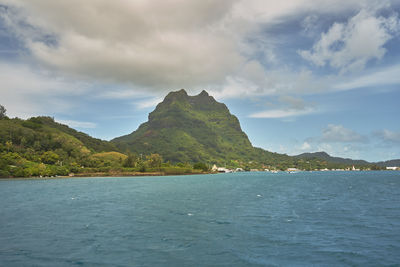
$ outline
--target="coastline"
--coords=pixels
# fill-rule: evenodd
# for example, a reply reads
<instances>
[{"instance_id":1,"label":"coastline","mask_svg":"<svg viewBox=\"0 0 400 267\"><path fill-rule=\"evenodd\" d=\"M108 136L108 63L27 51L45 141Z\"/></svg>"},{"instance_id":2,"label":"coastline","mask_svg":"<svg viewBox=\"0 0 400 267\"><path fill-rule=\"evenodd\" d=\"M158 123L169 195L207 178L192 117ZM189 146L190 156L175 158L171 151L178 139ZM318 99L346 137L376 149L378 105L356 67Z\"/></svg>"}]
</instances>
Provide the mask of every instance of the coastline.
<instances>
[{"instance_id":1,"label":"coastline","mask_svg":"<svg viewBox=\"0 0 400 267\"><path fill-rule=\"evenodd\" d=\"M0 180L37 180L60 179L83 178L126 178L134 177L138 178L142 177L167 176L175 176L194 175L211 174L215 174L214 172L210 172L188 173L176 173L154 172L143 172L145 173L140 172L118 173L117 172L113 173L99 172L94 173L86 173L76 174L69 176L52 176L54 177L49 176L41 177L37 176L27 177L0 177Z\"/></svg>"}]
</instances>

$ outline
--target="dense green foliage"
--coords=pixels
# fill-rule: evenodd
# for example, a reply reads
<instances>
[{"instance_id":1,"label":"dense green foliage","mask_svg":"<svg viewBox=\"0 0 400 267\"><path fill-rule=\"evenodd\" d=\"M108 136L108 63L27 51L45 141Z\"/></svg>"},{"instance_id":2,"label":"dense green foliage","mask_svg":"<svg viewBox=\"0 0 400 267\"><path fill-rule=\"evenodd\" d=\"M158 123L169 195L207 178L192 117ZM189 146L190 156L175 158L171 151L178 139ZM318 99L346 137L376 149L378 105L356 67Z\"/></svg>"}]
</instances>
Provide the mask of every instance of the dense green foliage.
<instances>
[{"instance_id":1,"label":"dense green foliage","mask_svg":"<svg viewBox=\"0 0 400 267\"><path fill-rule=\"evenodd\" d=\"M157 154L150 154L142 158L131 153L127 155L118 152L116 147L112 143L91 137L86 134L82 133L56 122L52 118L46 117L37 117L26 120L17 119L10 119L5 116L0 121L0 177L19 177L69 175L97 173L101 173L146 172L184 173L193 172L192 167L178 167L168 164L162 167L163 161L161 156Z\"/></svg>"}]
</instances>

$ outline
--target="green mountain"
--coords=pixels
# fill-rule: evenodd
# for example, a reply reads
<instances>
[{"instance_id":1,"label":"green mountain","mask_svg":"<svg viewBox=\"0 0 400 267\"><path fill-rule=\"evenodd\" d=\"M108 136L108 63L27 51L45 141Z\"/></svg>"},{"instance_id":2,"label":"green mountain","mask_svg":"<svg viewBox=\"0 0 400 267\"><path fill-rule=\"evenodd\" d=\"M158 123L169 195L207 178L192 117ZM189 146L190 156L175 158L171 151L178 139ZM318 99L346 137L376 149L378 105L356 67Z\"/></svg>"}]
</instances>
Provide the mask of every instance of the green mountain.
<instances>
[{"instance_id":1,"label":"green mountain","mask_svg":"<svg viewBox=\"0 0 400 267\"><path fill-rule=\"evenodd\" d=\"M163 156L164 159L174 162L219 162L234 159L250 159L256 153L246 134L242 131L238 119L230 113L226 105L218 102L204 90L197 96L188 96L185 90L183 89L179 91L169 93L165 98L163 102L159 103L154 111L149 114L148 121L144 123L135 131L128 135L116 138L110 141L122 150L126 150L142 154L157 153Z\"/></svg>"}]
</instances>

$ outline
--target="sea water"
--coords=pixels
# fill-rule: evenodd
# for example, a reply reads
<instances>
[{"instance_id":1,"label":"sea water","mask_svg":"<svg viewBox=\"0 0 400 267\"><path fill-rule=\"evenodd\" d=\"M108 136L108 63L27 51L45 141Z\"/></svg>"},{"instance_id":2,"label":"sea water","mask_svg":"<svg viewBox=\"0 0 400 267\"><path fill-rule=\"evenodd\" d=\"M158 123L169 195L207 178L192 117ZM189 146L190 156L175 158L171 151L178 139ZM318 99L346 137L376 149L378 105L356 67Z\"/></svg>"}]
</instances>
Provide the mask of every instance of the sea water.
<instances>
[{"instance_id":1,"label":"sea water","mask_svg":"<svg viewBox=\"0 0 400 267\"><path fill-rule=\"evenodd\" d=\"M376 266L400 264L400 172L388 171L372 172L329 172L269 173L263 172L184 176L129 178L84 178L17 180L0 180L0 266L239 266L282 266L291 265L308 266L312 265L335 266Z\"/></svg>"}]
</instances>

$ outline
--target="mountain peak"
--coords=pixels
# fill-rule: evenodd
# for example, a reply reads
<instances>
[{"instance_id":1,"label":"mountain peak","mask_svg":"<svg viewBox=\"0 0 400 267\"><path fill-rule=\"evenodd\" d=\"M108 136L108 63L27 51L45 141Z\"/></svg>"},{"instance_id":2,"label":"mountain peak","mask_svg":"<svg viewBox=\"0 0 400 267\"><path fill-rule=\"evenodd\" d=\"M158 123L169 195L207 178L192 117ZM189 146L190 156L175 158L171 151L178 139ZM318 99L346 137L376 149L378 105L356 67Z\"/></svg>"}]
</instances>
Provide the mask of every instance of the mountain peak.
<instances>
[{"instance_id":1,"label":"mountain peak","mask_svg":"<svg viewBox=\"0 0 400 267\"><path fill-rule=\"evenodd\" d=\"M180 96L188 96L188 95L185 89L181 89L177 91L173 91L169 93L168 94L166 97L166 98L168 97L175 96L173 97Z\"/></svg>"},{"instance_id":2,"label":"mountain peak","mask_svg":"<svg viewBox=\"0 0 400 267\"><path fill-rule=\"evenodd\" d=\"M185 89L180 89L179 91L173 92L171 92L177 94L182 95L186 95L187 96L188 95Z\"/></svg>"},{"instance_id":3,"label":"mountain peak","mask_svg":"<svg viewBox=\"0 0 400 267\"><path fill-rule=\"evenodd\" d=\"M182 101L183 100L187 100L188 96L189 97L185 89L182 89L178 91L173 91L169 93L168 94L165 98L163 102L171 103L172 102L176 100Z\"/></svg>"},{"instance_id":4,"label":"mountain peak","mask_svg":"<svg viewBox=\"0 0 400 267\"><path fill-rule=\"evenodd\" d=\"M202 92L197 96L208 97L209 96L208 92L204 90L202 90Z\"/></svg>"}]
</instances>

